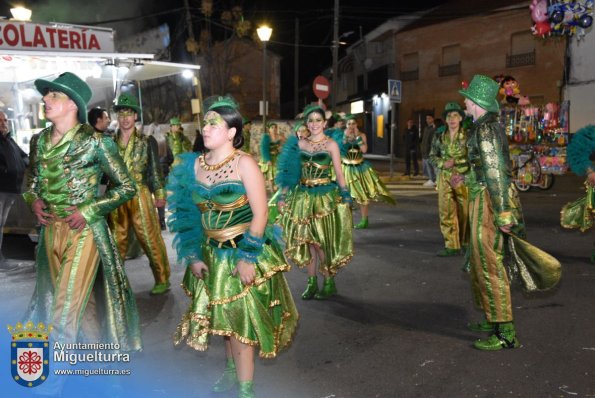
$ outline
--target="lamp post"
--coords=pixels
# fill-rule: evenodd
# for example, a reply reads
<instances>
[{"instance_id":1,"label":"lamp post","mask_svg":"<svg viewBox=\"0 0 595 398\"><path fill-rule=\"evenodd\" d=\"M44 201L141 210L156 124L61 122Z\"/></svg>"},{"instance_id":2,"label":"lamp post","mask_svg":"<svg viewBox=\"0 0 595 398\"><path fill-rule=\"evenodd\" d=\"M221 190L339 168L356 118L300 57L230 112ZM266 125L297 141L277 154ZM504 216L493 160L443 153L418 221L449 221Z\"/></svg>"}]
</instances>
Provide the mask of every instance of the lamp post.
<instances>
[{"instance_id":1,"label":"lamp post","mask_svg":"<svg viewBox=\"0 0 595 398\"><path fill-rule=\"evenodd\" d=\"M266 45L270 38L272 34L272 29L266 25L262 25L257 29L257 33L259 38L263 44L263 75L262 79L263 83L262 106L262 112L263 120L262 118L263 128L263 135L266 131L267 100L266 97Z\"/></svg>"}]
</instances>

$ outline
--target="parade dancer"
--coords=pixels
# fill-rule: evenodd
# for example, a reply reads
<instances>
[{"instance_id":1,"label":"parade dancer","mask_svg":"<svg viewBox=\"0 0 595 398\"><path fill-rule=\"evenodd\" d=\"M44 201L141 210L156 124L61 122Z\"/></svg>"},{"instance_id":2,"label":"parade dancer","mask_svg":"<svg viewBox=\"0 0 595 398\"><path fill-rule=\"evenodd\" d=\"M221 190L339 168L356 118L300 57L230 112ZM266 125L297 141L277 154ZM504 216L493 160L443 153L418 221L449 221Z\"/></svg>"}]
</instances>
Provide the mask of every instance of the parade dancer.
<instances>
[{"instance_id":1,"label":"parade dancer","mask_svg":"<svg viewBox=\"0 0 595 398\"><path fill-rule=\"evenodd\" d=\"M170 119L170 130L166 134L166 141L169 148L174 158L180 154L186 152L190 152L192 149L192 144L188 138L184 135L183 130L180 119L178 117L174 117Z\"/></svg>"},{"instance_id":2,"label":"parade dancer","mask_svg":"<svg viewBox=\"0 0 595 398\"><path fill-rule=\"evenodd\" d=\"M92 95L90 87L74 74L67 72L52 81L37 79L34 84L43 97L46 117L53 124L31 139L28 191L22 195L34 212L41 227L36 254L36 285L30 306L29 320L53 325L55 341L74 342L79 340L81 330L88 341L120 344L121 351L141 350L139 321L136 303L113 238L108 228L105 215L134 196L135 187L112 139L94 131L86 122L86 105ZM105 193L99 196L99 183L104 172L112 183Z\"/></svg>"},{"instance_id":3,"label":"parade dancer","mask_svg":"<svg viewBox=\"0 0 595 398\"><path fill-rule=\"evenodd\" d=\"M116 240L121 255L124 259L128 249L128 239L129 229L133 228L137 239L148 258L155 282L154 287L150 290L150 295L158 295L166 293L170 287L170 268L165 245L161 233L160 225L156 208L165 206L165 186L161 166L159 161L157 143L154 137L142 135L136 128L135 123L141 111L136 97L125 93L119 96L114 109L118 116L119 129L116 133L115 139L120 154L137 186L137 192L133 199L125 203L112 212L109 217L109 223Z\"/></svg>"},{"instance_id":4,"label":"parade dancer","mask_svg":"<svg viewBox=\"0 0 595 398\"><path fill-rule=\"evenodd\" d=\"M261 171L264 175L266 183L270 191L273 192L276 190L275 185L275 176L277 168L277 159L284 141L278 131L278 125L275 123L268 123L266 131L262 136L260 148L261 153L260 168Z\"/></svg>"},{"instance_id":5,"label":"parade dancer","mask_svg":"<svg viewBox=\"0 0 595 398\"><path fill-rule=\"evenodd\" d=\"M395 201L386 187L372 167L369 162L364 160L363 154L367 152L368 148L366 135L359 131L354 115L346 115L346 128L343 134L342 141L342 155L341 159L343 172L353 200L360 205L361 213L361 221L353 227L357 229L364 229L368 227L368 210L370 201L382 201L394 205Z\"/></svg>"},{"instance_id":6,"label":"parade dancer","mask_svg":"<svg viewBox=\"0 0 595 398\"><path fill-rule=\"evenodd\" d=\"M277 183L282 190L278 203L281 214L278 221L283 230L283 236L286 243L285 255L294 263L301 267L307 267L308 275L307 287L302 296L303 300L328 298L337 293L334 277L340 268L349 262L353 254L351 205L352 201L341 167L340 151L337 143L324 134L325 116L324 110L315 104L306 108L303 114L311 135L305 140L292 136L285 145L279 158ZM324 277L323 289L318 290L316 263ZM331 180L331 167L336 174L336 182Z\"/></svg>"},{"instance_id":7,"label":"parade dancer","mask_svg":"<svg viewBox=\"0 0 595 398\"><path fill-rule=\"evenodd\" d=\"M203 129L204 145L209 150L206 154L188 153L178 158L170 174L168 188L171 193L168 200L172 214L168 222L171 231L176 233L174 244L180 261L187 267L182 286L191 298L191 304L179 325L174 337L175 344L185 343L198 350L207 350L209 335L225 336L227 365L223 375L212 388L218 393L239 385L239 398L253 398L254 348L259 345L261 358L272 358L290 343L297 323L298 316L290 291L282 273L289 270L280 246L266 227L267 219L267 207L265 183L257 164L250 155L237 150L243 146L242 119L236 103L230 98L220 97L211 105L207 107Z\"/></svg>"},{"instance_id":8,"label":"parade dancer","mask_svg":"<svg viewBox=\"0 0 595 398\"><path fill-rule=\"evenodd\" d=\"M441 127L435 131L429 155L429 160L438 173L437 179L438 201L440 227L445 243L445 248L436 255L443 257L458 255L467 248L469 240L468 215L468 190L464 183L464 176L469 170L469 164L467 158L467 133L462 125L465 115L459 104L455 102L448 102L445 107L443 117L447 124L447 128Z\"/></svg>"},{"instance_id":9,"label":"parade dancer","mask_svg":"<svg viewBox=\"0 0 595 398\"><path fill-rule=\"evenodd\" d=\"M467 113L473 117L474 123L469 133L467 155L471 168L465 177L465 183L469 189L469 203L470 243L469 252L470 272L475 302L484 312L486 320L468 325L472 330L492 333L488 338L475 341L474 347L481 350L497 350L520 347L513 321L510 287L510 280L519 279L526 291L546 290L556 285L560 277L560 263L554 258L523 240L525 233L521 206L517 191L511 178L510 162L507 138L504 130L498 119L499 106L496 99L499 89L499 84L487 76L475 75L468 88L458 91L464 96ZM504 264L505 251L509 260Z\"/></svg>"},{"instance_id":10,"label":"parade dancer","mask_svg":"<svg viewBox=\"0 0 595 398\"><path fill-rule=\"evenodd\" d=\"M567 148L567 160L570 167L575 174L588 177L585 182L586 195L576 201L568 203L561 209L561 225L565 228L571 229L578 228L581 232L585 232L593 226L595 215L595 167L590 158L592 153L595 148L595 125L589 125L580 129L572 135L572 139ZM595 249L592 250L590 260L595 263Z\"/></svg>"}]
</instances>

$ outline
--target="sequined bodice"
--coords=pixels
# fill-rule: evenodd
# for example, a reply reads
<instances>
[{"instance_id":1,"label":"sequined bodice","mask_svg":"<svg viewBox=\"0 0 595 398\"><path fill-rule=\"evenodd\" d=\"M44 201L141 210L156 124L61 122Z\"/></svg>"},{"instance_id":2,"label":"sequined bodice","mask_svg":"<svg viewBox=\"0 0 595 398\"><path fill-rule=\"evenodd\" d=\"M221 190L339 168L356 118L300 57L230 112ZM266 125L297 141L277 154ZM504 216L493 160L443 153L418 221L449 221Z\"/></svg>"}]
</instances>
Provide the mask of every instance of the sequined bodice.
<instances>
[{"instance_id":1,"label":"sequined bodice","mask_svg":"<svg viewBox=\"0 0 595 398\"><path fill-rule=\"evenodd\" d=\"M207 185L199 182L197 191L193 192L193 202L201 209L202 223L205 229L222 229L250 222L253 216L247 197L245 189L241 181L224 181L224 182Z\"/></svg>"},{"instance_id":2,"label":"sequined bodice","mask_svg":"<svg viewBox=\"0 0 595 398\"><path fill-rule=\"evenodd\" d=\"M331 172L332 159L329 153L325 151L311 153L301 149L300 154L301 163L302 167L301 172L301 178L311 180L325 178L330 178Z\"/></svg>"}]
</instances>

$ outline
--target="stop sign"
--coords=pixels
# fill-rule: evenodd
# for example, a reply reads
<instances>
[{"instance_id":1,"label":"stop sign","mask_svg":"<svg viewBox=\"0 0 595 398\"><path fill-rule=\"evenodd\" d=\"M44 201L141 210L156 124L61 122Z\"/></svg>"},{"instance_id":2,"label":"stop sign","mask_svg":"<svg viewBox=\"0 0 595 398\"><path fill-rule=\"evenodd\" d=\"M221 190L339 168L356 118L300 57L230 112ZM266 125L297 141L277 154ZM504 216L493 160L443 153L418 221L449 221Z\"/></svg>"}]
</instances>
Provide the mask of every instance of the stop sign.
<instances>
[{"instance_id":1,"label":"stop sign","mask_svg":"<svg viewBox=\"0 0 595 398\"><path fill-rule=\"evenodd\" d=\"M315 95L318 99L324 100L329 96L330 92L330 84L328 79L323 76L319 75L314 79L313 84L313 91Z\"/></svg>"}]
</instances>

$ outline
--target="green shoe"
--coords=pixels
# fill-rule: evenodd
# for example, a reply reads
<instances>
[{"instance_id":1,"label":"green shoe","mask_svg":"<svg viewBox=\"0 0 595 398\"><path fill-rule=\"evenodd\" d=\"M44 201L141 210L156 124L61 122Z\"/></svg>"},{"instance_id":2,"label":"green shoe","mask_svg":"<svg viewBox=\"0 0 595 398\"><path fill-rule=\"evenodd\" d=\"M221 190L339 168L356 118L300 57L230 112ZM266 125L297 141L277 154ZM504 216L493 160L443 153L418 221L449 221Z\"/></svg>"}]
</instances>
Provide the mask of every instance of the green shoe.
<instances>
[{"instance_id":1,"label":"green shoe","mask_svg":"<svg viewBox=\"0 0 595 398\"><path fill-rule=\"evenodd\" d=\"M324 300L336 294L337 290L335 284L334 277L329 277L324 280L323 286L320 292L316 293L314 298L318 300Z\"/></svg>"},{"instance_id":2,"label":"green shoe","mask_svg":"<svg viewBox=\"0 0 595 398\"><path fill-rule=\"evenodd\" d=\"M461 250L456 249L444 248L443 250L437 253L437 256L440 257L447 257L459 255L460 251Z\"/></svg>"},{"instance_id":3,"label":"green shoe","mask_svg":"<svg viewBox=\"0 0 595 398\"><path fill-rule=\"evenodd\" d=\"M467 324L468 329L469 329L474 332L494 332L495 330L495 324L491 323L484 319L484 320Z\"/></svg>"},{"instance_id":4,"label":"green shoe","mask_svg":"<svg viewBox=\"0 0 595 398\"><path fill-rule=\"evenodd\" d=\"M354 226L355 229L366 229L368 226L368 219L369 218L365 217L361 219L359 223Z\"/></svg>"},{"instance_id":5,"label":"green shoe","mask_svg":"<svg viewBox=\"0 0 595 398\"><path fill-rule=\"evenodd\" d=\"M212 388L212 392L225 392L230 390L235 387L238 383L235 364L232 358L227 359L226 367L222 375L215 383Z\"/></svg>"},{"instance_id":6,"label":"green shoe","mask_svg":"<svg viewBox=\"0 0 595 398\"><path fill-rule=\"evenodd\" d=\"M490 335L487 339L481 340L476 340L474 343L474 347L480 350L491 351L495 351L507 348L516 348L520 347L520 343L516 337L514 326L512 322L506 322L508 323L495 324L495 329L494 334Z\"/></svg>"},{"instance_id":7,"label":"green shoe","mask_svg":"<svg viewBox=\"0 0 595 398\"><path fill-rule=\"evenodd\" d=\"M160 295L165 293L170 290L170 282L168 281L164 283L156 283L150 292L150 295Z\"/></svg>"},{"instance_id":8,"label":"green shoe","mask_svg":"<svg viewBox=\"0 0 595 398\"><path fill-rule=\"evenodd\" d=\"M306 290L303 292L302 297L303 300L309 300L313 298L314 298L318 291L317 278L317 276L310 276L312 277L308 277L308 280Z\"/></svg>"},{"instance_id":9,"label":"green shoe","mask_svg":"<svg viewBox=\"0 0 595 398\"><path fill-rule=\"evenodd\" d=\"M238 397L239 398L256 398L255 391L254 393L253 386L253 382L251 381L242 381L244 382L239 382Z\"/></svg>"}]
</instances>

